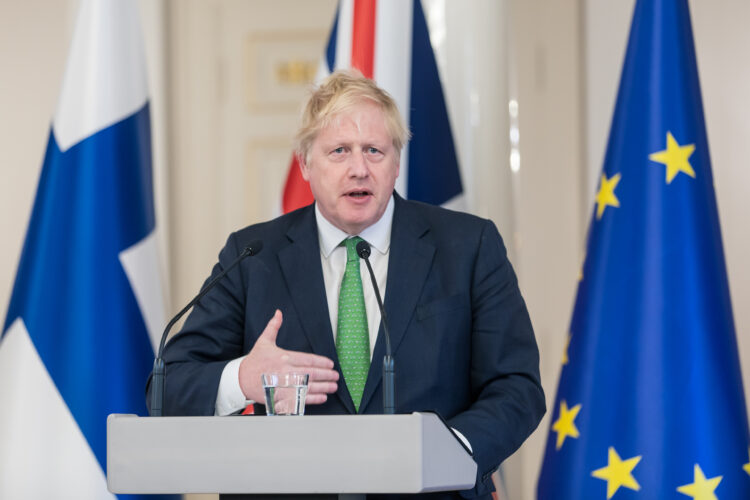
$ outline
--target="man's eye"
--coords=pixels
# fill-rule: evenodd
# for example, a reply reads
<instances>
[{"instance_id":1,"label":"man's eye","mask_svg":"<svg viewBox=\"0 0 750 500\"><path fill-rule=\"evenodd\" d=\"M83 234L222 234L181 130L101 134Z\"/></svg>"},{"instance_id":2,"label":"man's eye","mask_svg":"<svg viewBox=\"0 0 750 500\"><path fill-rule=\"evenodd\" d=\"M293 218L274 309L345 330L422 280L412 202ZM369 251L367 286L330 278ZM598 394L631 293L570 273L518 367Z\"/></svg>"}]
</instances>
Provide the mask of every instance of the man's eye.
<instances>
[{"instance_id":1,"label":"man's eye","mask_svg":"<svg viewBox=\"0 0 750 500\"><path fill-rule=\"evenodd\" d=\"M332 153L336 154L340 154L344 152L344 148L343 147L339 147L333 150L332 149Z\"/></svg>"},{"instance_id":2,"label":"man's eye","mask_svg":"<svg viewBox=\"0 0 750 500\"><path fill-rule=\"evenodd\" d=\"M367 150L368 153L371 154L377 154L381 152L377 149L378 148L373 147L369 147Z\"/></svg>"}]
</instances>

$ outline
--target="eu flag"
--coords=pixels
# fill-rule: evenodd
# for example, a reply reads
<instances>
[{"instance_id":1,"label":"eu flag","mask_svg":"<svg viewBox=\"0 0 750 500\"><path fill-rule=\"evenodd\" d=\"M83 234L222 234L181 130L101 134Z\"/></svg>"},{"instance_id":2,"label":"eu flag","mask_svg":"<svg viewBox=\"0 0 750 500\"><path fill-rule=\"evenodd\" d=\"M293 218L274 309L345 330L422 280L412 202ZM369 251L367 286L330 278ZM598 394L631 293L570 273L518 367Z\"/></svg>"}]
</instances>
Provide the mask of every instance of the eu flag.
<instances>
[{"instance_id":1,"label":"eu flag","mask_svg":"<svg viewBox=\"0 0 750 500\"><path fill-rule=\"evenodd\" d=\"M587 247L538 488L539 499L750 499L750 469L748 424L704 120L689 12L687 0L639 0L636 4L607 151L592 216Z\"/></svg>"}]
</instances>

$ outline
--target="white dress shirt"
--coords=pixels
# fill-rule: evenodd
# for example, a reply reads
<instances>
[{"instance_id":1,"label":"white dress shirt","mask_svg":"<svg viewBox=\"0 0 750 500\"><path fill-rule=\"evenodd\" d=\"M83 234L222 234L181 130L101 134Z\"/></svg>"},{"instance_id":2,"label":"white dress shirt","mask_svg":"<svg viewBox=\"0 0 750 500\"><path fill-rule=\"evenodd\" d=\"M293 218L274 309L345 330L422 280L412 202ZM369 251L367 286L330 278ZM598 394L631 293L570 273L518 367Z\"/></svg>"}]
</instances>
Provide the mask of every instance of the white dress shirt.
<instances>
[{"instance_id":1,"label":"white dress shirt","mask_svg":"<svg viewBox=\"0 0 750 500\"><path fill-rule=\"evenodd\" d=\"M383 300L386 292L386 283L394 202L392 196L384 213L376 223L363 230L359 235L350 235L336 227L323 217L316 204L315 210L318 229L321 258L328 307L334 340L337 332L338 304L341 284L345 270L347 254L345 246L340 245L344 240L353 236L358 236L370 244L371 248L370 262ZM360 258L360 268L370 341L370 359L377 339L381 317L380 311L370 276L364 260Z\"/></svg>"}]
</instances>

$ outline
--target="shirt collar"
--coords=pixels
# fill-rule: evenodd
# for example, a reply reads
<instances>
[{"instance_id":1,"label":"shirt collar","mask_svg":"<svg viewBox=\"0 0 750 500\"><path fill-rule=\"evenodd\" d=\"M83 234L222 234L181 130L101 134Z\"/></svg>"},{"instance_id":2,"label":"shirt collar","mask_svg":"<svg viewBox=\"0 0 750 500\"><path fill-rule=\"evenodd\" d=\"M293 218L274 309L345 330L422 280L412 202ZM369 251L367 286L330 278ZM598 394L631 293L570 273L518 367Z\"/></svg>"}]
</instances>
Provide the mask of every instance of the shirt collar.
<instances>
[{"instance_id":1,"label":"shirt collar","mask_svg":"<svg viewBox=\"0 0 750 500\"><path fill-rule=\"evenodd\" d=\"M320 247L325 258L328 259L337 246L345 239L354 236L359 236L366 241L381 254L385 254L389 250L392 223L395 203L393 195L391 196L384 212L380 219L370 226L366 228L358 235L350 235L335 226L323 216L317 203L315 205L315 214L319 237Z\"/></svg>"}]
</instances>

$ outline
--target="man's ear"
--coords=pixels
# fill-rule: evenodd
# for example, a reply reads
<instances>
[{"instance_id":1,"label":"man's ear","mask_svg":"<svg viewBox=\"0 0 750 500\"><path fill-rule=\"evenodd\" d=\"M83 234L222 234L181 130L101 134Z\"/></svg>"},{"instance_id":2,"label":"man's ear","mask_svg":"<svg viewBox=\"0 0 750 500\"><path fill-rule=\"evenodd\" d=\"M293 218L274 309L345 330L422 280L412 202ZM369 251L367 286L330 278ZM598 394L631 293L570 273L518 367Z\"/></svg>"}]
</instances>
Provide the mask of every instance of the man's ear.
<instances>
[{"instance_id":1,"label":"man's ear","mask_svg":"<svg viewBox=\"0 0 750 500\"><path fill-rule=\"evenodd\" d=\"M309 169L309 166L305 160L304 155L299 152L295 152L295 157L299 166L301 174L304 180L309 182L309 177L308 173Z\"/></svg>"}]
</instances>

